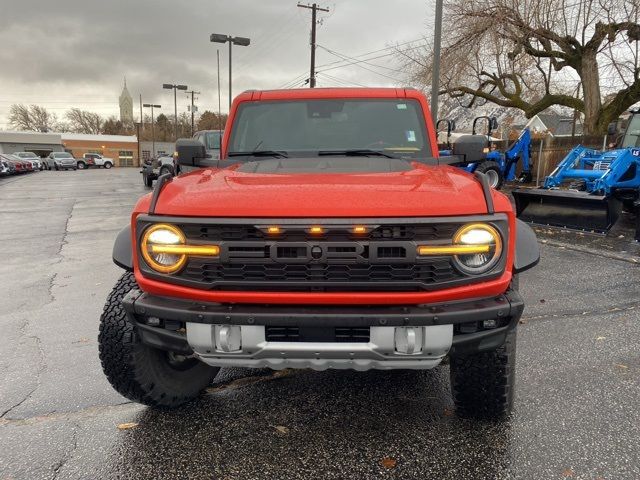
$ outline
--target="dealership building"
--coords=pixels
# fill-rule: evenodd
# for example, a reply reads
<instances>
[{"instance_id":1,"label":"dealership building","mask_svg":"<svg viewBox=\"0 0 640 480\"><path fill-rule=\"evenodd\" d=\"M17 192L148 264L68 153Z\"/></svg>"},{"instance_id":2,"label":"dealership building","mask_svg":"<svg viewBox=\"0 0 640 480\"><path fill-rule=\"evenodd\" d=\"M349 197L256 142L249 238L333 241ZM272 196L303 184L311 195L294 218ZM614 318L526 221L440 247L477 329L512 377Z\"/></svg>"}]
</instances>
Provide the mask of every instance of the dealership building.
<instances>
[{"instance_id":1,"label":"dealership building","mask_svg":"<svg viewBox=\"0 0 640 480\"><path fill-rule=\"evenodd\" d=\"M26 151L33 152L42 157L46 157L52 152L61 152L65 150L62 144L61 134L55 133L24 132L6 131L0 131L0 153L7 153L22 152Z\"/></svg>"},{"instance_id":2,"label":"dealership building","mask_svg":"<svg viewBox=\"0 0 640 480\"><path fill-rule=\"evenodd\" d=\"M81 157L86 153L97 153L109 158L113 159L116 166L126 167L139 166L138 157L138 142L136 136L106 135L98 135L67 133L61 133L61 142L65 150L77 158Z\"/></svg>"},{"instance_id":3,"label":"dealership building","mask_svg":"<svg viewBox=\"0 0 640 480\"><path fill-rule=\"evenodd\" d=\"M41 157L46 157L52 152L60 152L67 151L77 158L81 157L86 153L97 153L113 159L116 166L139 166L138 155L138 141L136 136L106 135L94 135L67 133L49 133L0 131L0 153L10 153L27 151L35 153Z\"/></svg>"}]
</instances>

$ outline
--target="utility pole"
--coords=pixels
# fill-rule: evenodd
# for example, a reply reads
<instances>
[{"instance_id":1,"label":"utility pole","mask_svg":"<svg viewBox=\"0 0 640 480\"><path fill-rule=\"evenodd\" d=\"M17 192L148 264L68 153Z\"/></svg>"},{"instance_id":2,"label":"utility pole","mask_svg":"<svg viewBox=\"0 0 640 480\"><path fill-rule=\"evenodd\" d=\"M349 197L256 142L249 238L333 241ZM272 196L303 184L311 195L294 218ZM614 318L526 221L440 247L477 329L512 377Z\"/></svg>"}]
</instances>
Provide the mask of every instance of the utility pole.
<instances>
[{"instance_id":1,"label":"utility pole","mask_svg":"<svg viewBox=\"0 0 640 480\"><path fill-rule=\"evenodd\" d=\"M315 88L316 84L315 63L316 39L317 13L318 11L325 12L329 12L329 8L321 8L315 2L311 5L306 5L298 3L297 6L300 8L312 9L311 41L311 50L310 73L309 82L310 88Z\"/></svg>"},{"instance_id":2,"label":"utility pole","mask_svg":"<svg viewBox=\"0 0 640 480\"><path fill-rule=\"evenodd\" d=\"M194 95L199 94L202 92L198 92L191 90L193 91L187 91L186 93L191 95L191 109L190 107L191 113L191 136L193 136L194 132L194 116L195 110L194 99Z\"/></svg>"},{"instance_id":3,"label":"utility pole","mask_svg":"<svg viewBox=\"0 0 640 480\"><path fill-rule=\"evenodd\" d=\"M140 93L139 98L140 104L139 102L140 108L140 122L143 126L144 128L143 111L143 105L142 100L142 96Z\"/></svg>"},{"instance_id":4,"label":"utility pole","mask_svg":"<svg viewBox=\"0 0 640 480\"><path fill-rule=\"evenodd\" d=\"M439 78L440 74L441 33L442 31L443 4L443 0L436 0L435 20L434 31L434 49L432 71L431 113L434 125L436 124L438 115Z\"/></svg>"}]
</instances>

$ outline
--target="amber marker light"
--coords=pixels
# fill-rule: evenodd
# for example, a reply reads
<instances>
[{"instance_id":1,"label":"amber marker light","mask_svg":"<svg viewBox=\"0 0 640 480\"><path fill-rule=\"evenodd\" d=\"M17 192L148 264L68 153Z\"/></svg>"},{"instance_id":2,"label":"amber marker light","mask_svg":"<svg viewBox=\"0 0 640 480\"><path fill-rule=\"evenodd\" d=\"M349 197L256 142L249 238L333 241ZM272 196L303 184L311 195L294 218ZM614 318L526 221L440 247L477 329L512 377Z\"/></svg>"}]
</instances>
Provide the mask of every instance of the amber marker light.
<instances>
[{"instance_id":1,"label":"amber marker light","mask_svg":"<svg viewBox=\"0 0 640 480\"><path fill-rule=\"evenodd\" d=\"M353 229L353 233L356 234L363 234L367 233L367 228L364 226L354 226Z\"/></svg>"},{"instance_id":2,"label":"amber marker light","mask_svg":"<svg viewBox=\"0 0 640 480\"><path fill-rule=\"evenodd\" d=\"M267 229L268 234L275 235L277 235L281 233L281 231L280 227L276 226L269 226Z\"/></svg>"},{"instance_id":3,"label":"amber marker light","mask_svg":"<svg viewBox=\"0 0 640 480\"><path fill-rule=\"evenodd\" d=\"M324 233L324 229L322 227L318 226L312 226L309 231L311 234L316 235L320 235Z\"/></svg>"}]
</instances>

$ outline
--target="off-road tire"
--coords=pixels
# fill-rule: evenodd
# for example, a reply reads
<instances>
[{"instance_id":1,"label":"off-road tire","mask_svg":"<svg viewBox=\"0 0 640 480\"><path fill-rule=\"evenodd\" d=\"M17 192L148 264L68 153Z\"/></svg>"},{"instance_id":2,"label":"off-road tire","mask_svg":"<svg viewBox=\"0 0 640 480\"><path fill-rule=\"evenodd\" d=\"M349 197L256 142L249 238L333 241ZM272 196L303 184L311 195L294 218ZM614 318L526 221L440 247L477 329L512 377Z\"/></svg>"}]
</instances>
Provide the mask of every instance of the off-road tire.
<instances>
[{"instance_id":1,"label":"off-road tire","mask_svg":"<svg viewBox=\"0 0 640 480\"><path fill-rule=\"evenodd\" d=\"M107 162L104 164L104 168L107 169L108 169L112 168L113 164L111 162Z\"/></svg>"},{"instance_id":2,"label":"off-road tire","mask_svg":"<svg viewBox=\"0 0 640 480\"><path fill-rule=\"evenodd\" d=\"M489 181L490 185L497 190L500 189L504 181L504 178L500 169L500 167L496 162L490 161L485 161L480 163L477 167L475 171L483 173L489 175ZM495 179L492 183L492 176Z\"/></svg>"},{"instance_id":3,"label":"off-road tire","mask_svg":"<svg viewBox=\"0 0 640 480\"><path fill-rule=\"evenodd\" d=\"M81 170L82 170L87 168L87 165L83 162L77 162L77 168Z\"/></svg>"},{"instance_id":4,"label":"off-road tire","mask_svg":"<svg viewBox=\"0 0 640 480\"><path fill-rule=\"evenodd\" d=\"M450 370L451 386L457 413L460 417L469 418L500 419L506 418L511 412L514 393L516 353L516 328L508 333L504 344L495 350L467 355L456 356L451 359Z\"/></svg>"},{"instance_id":5,"label":"off-road tire","mask_svg":"<svg viewBox=\"0 0 640 480\"><path fill-rule=\"evenodd\" d=\"M99 346L99 355L104 373L115 390L130 400L154 407L175 408L196 398L204 388L211 384L219 369L207 365L196 359L188 359L179 369L171 366L167 352L149 347L139 342L134 326L129 322L121 303L122 299L128 292L137 287L133 273L125 273L118 281L107 299L101 318L98 338Z\"/></svg>"}]
</instances>

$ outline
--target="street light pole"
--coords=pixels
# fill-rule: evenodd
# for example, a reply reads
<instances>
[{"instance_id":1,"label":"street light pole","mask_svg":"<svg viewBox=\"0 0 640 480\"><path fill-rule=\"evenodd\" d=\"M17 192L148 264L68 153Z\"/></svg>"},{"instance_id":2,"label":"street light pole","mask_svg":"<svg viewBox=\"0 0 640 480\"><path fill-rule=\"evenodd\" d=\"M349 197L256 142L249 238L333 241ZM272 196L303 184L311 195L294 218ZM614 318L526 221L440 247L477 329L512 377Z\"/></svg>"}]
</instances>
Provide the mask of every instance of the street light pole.
<instances>
[{"instance_id":1,"label":"street light pole","mask_svg":"<svg viewBox=\"0 0 640 480\"><path fill-rule=\"evenodd\" d=\"M442 31L443 4L443 0L436 0L435 22L434 31L434 47L432 71L431 113L433 121L435 126L437 121L438 113L439 80L440 72L441 33Z\"/></svg>"},{"instance_id":2,"label":"street light pole","mask_svg":"<svg viewBox=\"0 0 640 480\"><path fill-rule=\"evenodd\" d=\"M179 139L178 138L178 128L177 105L177 90L186 90L189 88L185 85L163 84L163 89L173 89L174 93L174 98L175 120L175 140Z\"/></svg>"},{"instance_id":3,"label":"street light pole","mask_svg":"<svg viewBox=\"0 0 640 480\"><path fill-rule=\"evenodd\" d=\"M152 131L152 156L154 159L156 155L155 152L155 146L154 117L154 108L161 108L161 105L151 104L143 104L143 106L148 108L149 106L151 109L151 117L152 123L151 121Z\"/></svg>"},{"instance_id":4,"label":"street light pole","mask_svg":"<svg viewBox=\"0 0 640 480\"><path fill-rule=\"evenodd\" d=\"M210 35L210 41L217 43L229 43L229 111L230 113L232 102L232 45L245 46L250 46L250 39L243 37L234 37L227 35L214 33Z\"/></svg>"}]
</instances>

